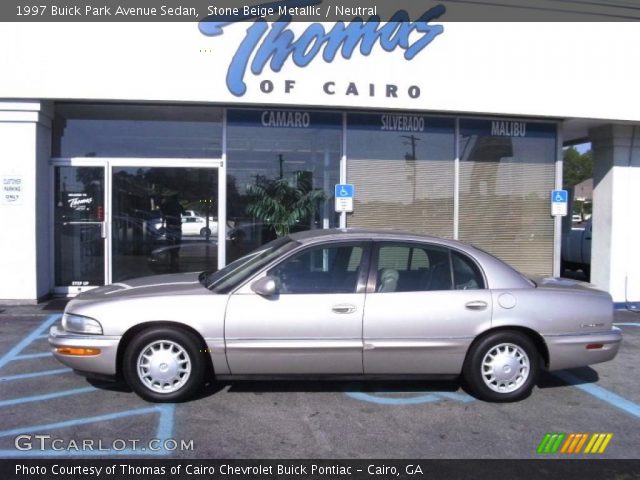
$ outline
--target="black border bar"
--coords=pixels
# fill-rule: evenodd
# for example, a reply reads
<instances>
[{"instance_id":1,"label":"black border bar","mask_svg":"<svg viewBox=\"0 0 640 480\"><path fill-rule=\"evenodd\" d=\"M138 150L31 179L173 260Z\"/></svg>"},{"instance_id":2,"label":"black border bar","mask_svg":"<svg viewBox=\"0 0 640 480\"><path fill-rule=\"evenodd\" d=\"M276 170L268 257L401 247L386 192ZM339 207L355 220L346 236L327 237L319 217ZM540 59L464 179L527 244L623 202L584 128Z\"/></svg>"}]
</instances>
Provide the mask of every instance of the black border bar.
<instances>
[{"instance_id":1,"label":"black border bar","mask_svg":"<svg viewBox=\"0 0 640 480\"><path fill-rule=\"evenodd\" d=\"M343 21L348 22L358 19L366 20L373 16L382 21L397 19L398 11L405 11L413 22L433 7L444 7L445 12L439 21L510 22L571 22L622 21L627 22L640 20L640 3L626 0L391 0L145 0L3 0L0 4L0 21L5 22L198 22L206 19L227 24L242 21L254 21L259 18L271 21L329 22Z\"/></svg>"}]
</instances>

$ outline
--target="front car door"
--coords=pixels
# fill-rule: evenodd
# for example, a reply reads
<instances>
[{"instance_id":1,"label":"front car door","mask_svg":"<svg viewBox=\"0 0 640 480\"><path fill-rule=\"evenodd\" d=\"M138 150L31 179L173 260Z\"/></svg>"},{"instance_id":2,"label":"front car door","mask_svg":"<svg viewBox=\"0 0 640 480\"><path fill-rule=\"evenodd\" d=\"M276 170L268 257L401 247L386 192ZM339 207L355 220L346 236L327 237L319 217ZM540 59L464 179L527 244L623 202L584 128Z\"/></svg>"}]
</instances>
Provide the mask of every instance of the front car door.
<instances>
[{"instance_id":1,"label":"front car door","mask_svg":"<svg viewBox=\"0 0 640 480\"><path fill-rule=\"evenodd\" d=\"M478 265L464 253L437 245L424 243L379 242L374 250L369 291L367 295L363 325L364 352L363 359L365 374L455 374L460 372L467 349L477 334L489 328L491 320L491 296Z\"/></svg>"},{"instance_id":2,"label":"front car door","mask_svg":"<svg viewBox=\"0 0 640 480\"><path fill-rule=\"evenodd\" d=\"M302 248L254 279L229 297L225 322L225 336L228 365L232 374L362 374L362 323L369 250L365 243L321 244ZM277 294L270 297L261 296L251 290L250 283L266 275L276 280Z\"/></svg>"}]
</instances>

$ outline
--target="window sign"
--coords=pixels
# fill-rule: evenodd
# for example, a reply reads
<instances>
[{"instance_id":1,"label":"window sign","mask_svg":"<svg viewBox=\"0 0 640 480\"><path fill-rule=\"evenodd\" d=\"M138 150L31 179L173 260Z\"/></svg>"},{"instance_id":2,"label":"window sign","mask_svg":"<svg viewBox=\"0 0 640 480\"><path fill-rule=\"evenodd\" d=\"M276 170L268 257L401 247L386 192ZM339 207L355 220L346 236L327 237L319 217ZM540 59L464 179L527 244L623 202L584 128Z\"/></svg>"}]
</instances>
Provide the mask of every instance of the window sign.
<instances>
[{"instance_id":1,"label":"window sign","mask_svg":"<svg viewBox=\"0 0 640 480\"><path fill-rule=\"evenodd\" d=\"M320 128L327 128L342 129L342 115L338 113L332 113L300 110L280 109L265 109L263 110L229 110L227 116L229 124L234 124L240 126L258 126L268 128L305 129Z\"/></svg>"},{"instance_id":2,"label":"window sign","mask_svg":"<svg viewBox=\"0 0 640 480\"><path fill-rule=\"evenodd\" d=\"M22 176L12 175L2 177L2 205L21 205L23 201L24 185Z\"/></svg>"}]
</instances>

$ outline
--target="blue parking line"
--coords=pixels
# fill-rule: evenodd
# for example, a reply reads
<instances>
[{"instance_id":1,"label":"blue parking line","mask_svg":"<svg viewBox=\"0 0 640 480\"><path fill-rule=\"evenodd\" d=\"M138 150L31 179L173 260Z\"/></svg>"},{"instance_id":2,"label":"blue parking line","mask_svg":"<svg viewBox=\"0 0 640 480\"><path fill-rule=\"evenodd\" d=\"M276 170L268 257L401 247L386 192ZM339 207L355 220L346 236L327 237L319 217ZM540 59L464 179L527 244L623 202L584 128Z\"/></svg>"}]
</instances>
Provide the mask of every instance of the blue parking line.
<instances>
[{"instance_id":1,"label":"blue parking line","mask_svg":"<svg viewBox=\"0 0 640 480\"><path fill-rule=\"evenodd\" d=\"M640 405L624 398L600 386L590 383L584 383L584 380L567 371L551 372L566 383L575 387L605 402L640 419Z\"/></svg>"},{"instance_id":2,"label":"blue parking line","mask_svg":"<svg viewBox=\"0 0 640 480\"><path fill-rule=\"evenodd\" d=\"M52 352L42 352L40 353L26 354L14 356L12 360L12 361L25 360L40 358L42 358L52 356Z\"/></svg>"},{"instance_id":3,"label":"blue parking line","mask_svg":"<svg viewBox=\"0 0 640 480\"><path fill-rule=\"evenodd\" d=\"M0 438L15 435L53 429L71 427L93 423L119 419L139 415L150 413L162 413L158 406L143 408L90 417L84 417L60 422L22 427L15 429L0 431Z\"/></svg>"},{"instance_id":4,"label":"blue parking line","mask_svg":"<svg viewBox=\"0 0 640 480\"><path fill-rule=\"evenodd\" d=\"M61 314L54 314L49 317L33 331L27 336L19 342L8 352L4 356L0 357L0 368L4 367L8 363L12 361L18 355L33 341L38 337L61 317Z\"/></svg>"},{"instance_id":5,"label":"blue parking line","mask_svg":"<svg viewBox=\"0 0 640 480\"><path fill-rule=\"evenodd\" d=\"M58 457L92 457L121 456L128 456L135 455L148 457L149 456L162 456L167 455L171 452L163 449L157 450L148 449L144 450L134 450L130 449L118 450L113 449L91 450L80 450L76 451L70 450L24 450L26 451L5 449L0 451L0 459L11 458Z\"/></svg>"},{"instance_id":6,"label":"blue parking line","mask_svg":"<svg viewBox=\"0 0 640 480\"><path fill-rule=\"evenodd\" d=\"M62 368L60 369L55 369L38 372L11 375L2 377L0 377L0 383L7 381L19 380L33 378L44 376L55 375L70 372L73 370L70 368Z\"/></svg>"},{"instance_id":7,"label":"blue parking line","mask_svg":"<svg viewBox=\"0 0 640 480\"><path fill-rule=\"evenodd\" d=\"M41 401L62 397L85 393L97 390L95 387L84 387L81 388L66 390L44 394L5 400L0 401L0 408L2 407L25 403Z\"/></svg>"},{"instance_id":8,"label":"blue parking line","mask_svg":"<svg viewBox=\"0 0 640 480\"><path fill-rule=\"evenodd\" d=\"M623 323L615 323L612 325L619 326L631 326L640 327L640 323L632 322L627 322Z\"/></svg>"},{"instance_id":9,"label":"blue parking line","mask_svg":"<svg viewBox=\"0 0 640 480\"><path fill-rule=\"evenodd\" d=\"M431 392L426 394L415 396L402 398L385 396L380 396L380 392L373 393L357 392L345 392L347 396L357 400L383 405L414 405L428 403L432 403L444 400L454 400L466 403L476 400L467 394L454 392Z\"/></svg>"},{"instance_id":10,"label":"blue parking line","mask_svg":"<svg viewBox=\"0 0 640 480\"><path fill-rule=\"evenodd\" d=\"M157 438L164 440L170 439L172 437L174 428L174 424L175 404L165 404L155 407L160 410L160 418L158 423L157 434Z\"/></svg>"}]
</instances>

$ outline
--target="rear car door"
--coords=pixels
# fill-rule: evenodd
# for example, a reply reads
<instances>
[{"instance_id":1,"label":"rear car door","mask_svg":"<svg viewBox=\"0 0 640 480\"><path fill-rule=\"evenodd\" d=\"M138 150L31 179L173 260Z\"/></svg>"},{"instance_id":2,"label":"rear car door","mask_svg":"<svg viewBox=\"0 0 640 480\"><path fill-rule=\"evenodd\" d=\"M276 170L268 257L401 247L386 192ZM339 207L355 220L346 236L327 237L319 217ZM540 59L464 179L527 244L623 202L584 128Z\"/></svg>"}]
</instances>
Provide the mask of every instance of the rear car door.
<instances>
[{"instance_id":1,"label":"rear car door","mask_svg":"<svg viewBox=\"0 0 640 480\"><path fill-rule=\"evenodd\" d=\"M476 262L465 254L440 245L416 242L378 242L374 249L363 323L363 336L364 344L363 361L365 374L403 373L408 374L456 374L460 372L466 351L476 335L490 327L492 309L491 296L481 271Z\"/></svg>"},{"instance_id":2,"label":"rear car door","mask_svg":"<svg viewBox=\"0 0 640 480\"><path fill-rule=\"evenodd\" d=\"M279 292L268 298L254 292L246 285L230 296L227 308L225 327L225 338L228 364L232 374L362 374L362 323L367 271L362 267L368 264L368 248L365 243L336 243L309 246L285 259L263 274L274 278Z\"/></svg>"}]
</instances>

